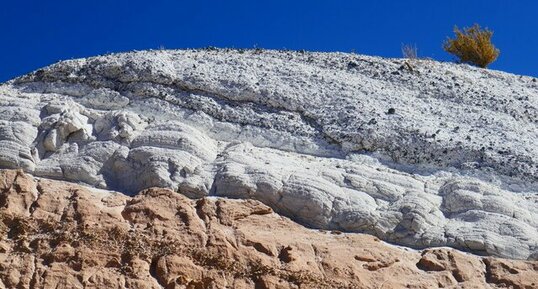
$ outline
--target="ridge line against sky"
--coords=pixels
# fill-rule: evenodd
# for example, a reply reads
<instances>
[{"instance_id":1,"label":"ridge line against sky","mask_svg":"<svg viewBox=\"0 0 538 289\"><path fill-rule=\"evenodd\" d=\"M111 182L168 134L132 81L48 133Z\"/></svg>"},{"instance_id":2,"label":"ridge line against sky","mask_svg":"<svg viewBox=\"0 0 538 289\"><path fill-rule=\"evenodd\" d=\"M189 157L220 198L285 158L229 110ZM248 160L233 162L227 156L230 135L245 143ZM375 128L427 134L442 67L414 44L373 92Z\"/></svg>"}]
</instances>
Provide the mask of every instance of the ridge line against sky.
<instances>
[{"instance_id":1,"label":"ridge line against sky","mask_svg":"<svg viewBox=\"0 0 538 289\"><path fill-rule=\"evenodd\" d=\"M134 50L166 48L170 49L195 48L211 46L236 48L301 49L312 51L340 51L386 57L401 57L401 44L416 44L419 56L432 58L440 61L449 61L453 58L442 50L442 43L452 32L453 25L463 27L478 23L495 31L493 42L501 51L500 57L490 68L523 75L538 76L536 65L538 61L538 22L536 16L538 1L518 1L486 0L464 1L460 0L439 2L418 0L404 1L379 0L375 1L238 1L186 1L156 0L151 2L138 0L86 1L23 1L4 2L0 15L0 29L4 40L0 48L0 81L5 81L60 60L93 56L108 53Z\"/></svg>"}]
</instances>

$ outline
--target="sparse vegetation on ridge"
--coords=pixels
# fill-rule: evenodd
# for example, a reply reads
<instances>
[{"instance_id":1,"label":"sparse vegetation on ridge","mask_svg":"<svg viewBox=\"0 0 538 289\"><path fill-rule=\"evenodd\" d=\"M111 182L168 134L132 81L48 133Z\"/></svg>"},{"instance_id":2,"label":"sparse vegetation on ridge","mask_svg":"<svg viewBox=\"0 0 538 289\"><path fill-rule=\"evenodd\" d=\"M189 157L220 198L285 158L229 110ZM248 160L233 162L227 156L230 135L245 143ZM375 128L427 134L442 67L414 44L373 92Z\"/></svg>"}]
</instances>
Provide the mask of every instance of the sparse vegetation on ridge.
<instances>
[{"instance_id":1,"label":"sparse vegetation on ridge","mask_svg":"<svg viewBox=\"0 0 538 289\"><path fill-rule=\"evenodd\" d=\"M472 27L464 28L462 32L457 26L454 28L455 38L453 39L449 38L443 45L444 50L457 57L460 62L467 63L480 67L485 68L497 59L500 53L500 51L492 44L491 39L494 32L486 28L481 28L479 24L474 24Z\"/></svg>"},{"instance_id":2,"label":"sparse vegetation on ridge","mask_svg":"<svg viewBox=\"0 0 538 289\"><path fill-rule=\"evenodd\" d=\"M401 51L402 49L402 54L404 58L413 59L417 59L418 57L418 50L416 45L414 44L402 44Z\"/></svg>"}]
</instances>

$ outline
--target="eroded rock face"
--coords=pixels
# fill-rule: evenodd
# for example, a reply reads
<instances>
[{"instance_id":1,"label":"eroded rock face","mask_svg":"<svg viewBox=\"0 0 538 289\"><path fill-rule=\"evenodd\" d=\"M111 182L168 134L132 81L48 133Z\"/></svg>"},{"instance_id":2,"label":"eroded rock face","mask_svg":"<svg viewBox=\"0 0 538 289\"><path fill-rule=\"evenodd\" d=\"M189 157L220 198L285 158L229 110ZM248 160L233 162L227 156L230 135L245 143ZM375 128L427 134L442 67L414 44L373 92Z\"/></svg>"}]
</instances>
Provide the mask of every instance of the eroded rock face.
<instances>
[{"instance_id":1,"label":"eroded rock face","mask_svg":"<svg viewBox=\"0 0 538 289\"><path fill-rule=\"evenodd\" d=\"M310 227L372 234L384 240L412 247L449 246L481 254L523 259L535 259L538 254L538 159L538 109L538 85L530 78L465 66L416 60L411 72L403 61L336 53L299 53L271 51L220 51L149 51L111 55L61 62L0 86L0 168L20 168L37 176L85 183L95 187L133 194L145 188L165 187L191 197L218 196L259 200L276 211Z\"/></svg>"},{"instance_id":2,"label":"eroded rock face","mask_svg":"<svg viewBox=\"0 0 538 289\"><path fill-rule=\"evenodd\" d=\"M310 230L274 213L271 208L257 201L214 198L190 199L167 189L148 189L131 198L119 193L98 190L58 181L36 179L19 171L1 170L0 175L0 288L283 288L386 288L506 288L536 288L538 284L538 261L513 261L488 257L483 258L446 248L430 249L420 252L389 245L370 235Z\"/></svg>"}]
</instances>

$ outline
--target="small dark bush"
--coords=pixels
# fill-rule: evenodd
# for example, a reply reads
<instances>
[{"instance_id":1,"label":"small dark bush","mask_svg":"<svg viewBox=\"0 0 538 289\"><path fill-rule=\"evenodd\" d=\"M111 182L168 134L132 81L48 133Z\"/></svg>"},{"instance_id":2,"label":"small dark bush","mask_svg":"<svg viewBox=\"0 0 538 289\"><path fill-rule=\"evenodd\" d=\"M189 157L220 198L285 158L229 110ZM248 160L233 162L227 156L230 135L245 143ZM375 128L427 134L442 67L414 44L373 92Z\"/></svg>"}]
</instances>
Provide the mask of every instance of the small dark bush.
<instances>
[{"instance_id":1,"label":"small dark bush","mask_svg":"<svg viewBox=\"0 0 538 289\"><path fill-rule=\"evenodd\" d=\"M484 68L496 60L500 53L500 51L492 44L491 40L493 32L487 28L483 29L476 23L472 27L466 28L462 31L456 26L454 29L455 37L454 39L449 38L443 45L444 50L451 54L455 55L461 63L469 63Z\"/></svg>"}]
</instances>

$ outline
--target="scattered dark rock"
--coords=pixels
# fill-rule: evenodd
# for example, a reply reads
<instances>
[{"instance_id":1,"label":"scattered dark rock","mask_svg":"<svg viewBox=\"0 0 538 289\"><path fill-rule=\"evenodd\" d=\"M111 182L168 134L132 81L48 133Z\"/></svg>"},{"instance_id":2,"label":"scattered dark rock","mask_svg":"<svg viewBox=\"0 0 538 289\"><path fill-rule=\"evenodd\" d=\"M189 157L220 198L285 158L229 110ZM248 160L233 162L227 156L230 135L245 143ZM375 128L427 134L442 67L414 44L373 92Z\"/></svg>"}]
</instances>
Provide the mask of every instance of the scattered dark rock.
<instances>
[{"instance_id":1,"label":"scattered dark rock","mask_svg":"<svg viewBox=\"0 0 538 289\"><path fill-rule=\"evenodd\" d=\"M399 68L399 70L407 70L411 72L415 72L415 71L413 67L410 63L406 61L406 62L403 63Z\"/></svg>"},{"instance_id":2,"label":"scattered dark rock","mask_svg":"<svg viewBox=\"0 0 538 289\"><path fill-rule=\"evenodd\" d=\"M349 61L348 65L348 69L350 69L358 67L358 64L357 63L353 61Z\"/></svg>"},{"instance_id":3,"label":"scattered dark rock","mask_svg":"<svg viewBox=\"0 0 538 289\"><path fill-rule=\"evenodd\" d=\"M395 109L393 108L389 108L387 112L387 114L391 115L394 114L395 114Z\"/></svg>"},{"instance_id":4,"label":"scattered dark rock","mask_svg":"<svg viewBox=\"0 0 538 289\"><path fill-rule=\"evenodd\" d=\"M218 48L214 46L208 46L203 49L210 51L214 51L218 50Z\"/></svg>"}]
</instances>

